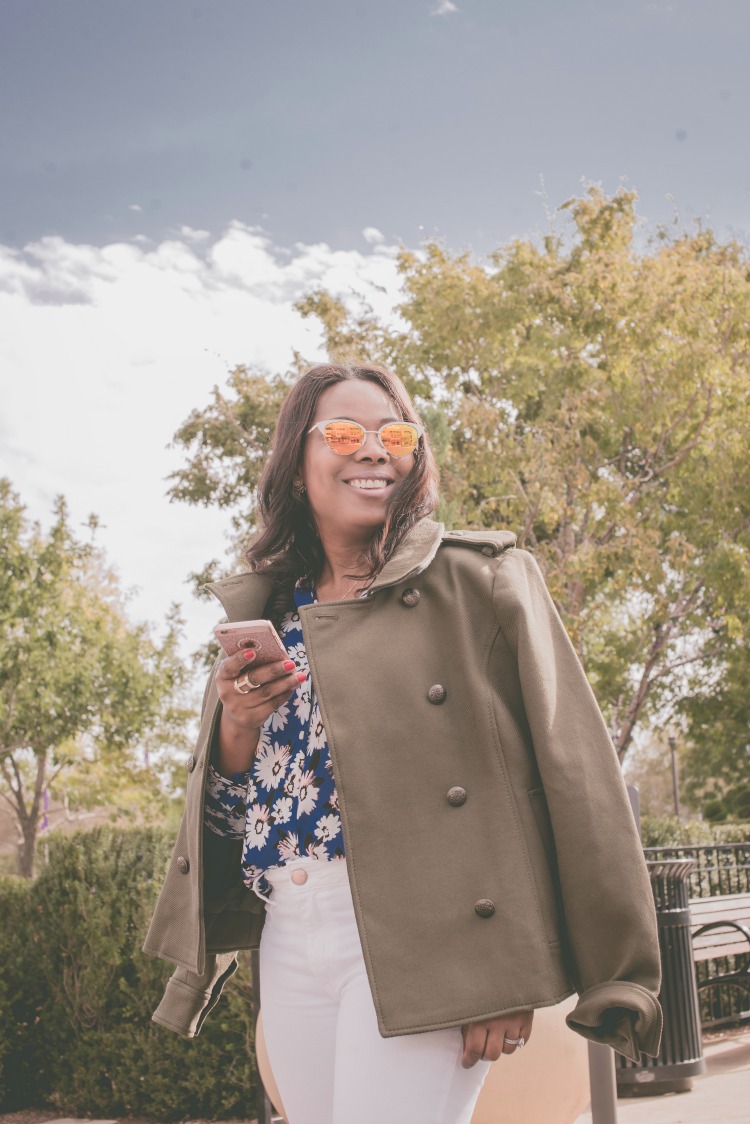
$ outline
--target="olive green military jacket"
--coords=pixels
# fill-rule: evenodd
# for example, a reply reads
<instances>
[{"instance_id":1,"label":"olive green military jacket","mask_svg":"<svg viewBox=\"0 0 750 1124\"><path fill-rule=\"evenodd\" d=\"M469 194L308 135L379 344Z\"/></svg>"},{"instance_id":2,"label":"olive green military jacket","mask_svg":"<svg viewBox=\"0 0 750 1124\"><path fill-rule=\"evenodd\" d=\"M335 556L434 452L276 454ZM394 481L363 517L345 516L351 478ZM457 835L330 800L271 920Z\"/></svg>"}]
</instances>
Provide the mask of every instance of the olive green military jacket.
<instances>
[{"instance_id":1,"label":"olive green military jacket","mask_svg":"<svg viewBox=\"0 0 750 1124\"><path fill-rule=\"evenodd\" d=\"M655 910L644 857L615 750L586 677L532 554L515 546L516 536L507 531L445 531L444 525L426 516L410 530L363 598L306 605L298 610L312 679L323 719L336 782L354 911L382 1037L422 1032L557 1003L576 991L580 999L566 1020L572 1029L637 1061L640 1051L656 1057L661 1040L660 963ZM266 906L241 880L241 841L223 839L202 827L206 768L221 709L212 671L206 688L200 733L188 766L186 809L143 950L177 965L153 1020L181 1034L194 1037L236 966L237 951L259 946ZM271 593L270 579L261 572L246 572L209 585L231 620L261 618Z\"/></svg>"}]
</instances>

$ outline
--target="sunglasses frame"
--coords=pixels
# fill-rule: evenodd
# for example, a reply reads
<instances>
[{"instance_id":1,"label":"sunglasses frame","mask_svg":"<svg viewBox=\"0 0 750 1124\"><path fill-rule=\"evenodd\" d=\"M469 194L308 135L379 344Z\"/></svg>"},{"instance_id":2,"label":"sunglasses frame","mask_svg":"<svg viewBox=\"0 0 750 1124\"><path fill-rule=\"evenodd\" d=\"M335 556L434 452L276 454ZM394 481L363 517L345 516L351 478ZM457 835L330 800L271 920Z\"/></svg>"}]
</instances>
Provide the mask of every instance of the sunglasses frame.
<instances>
[{"instance_id":1,"label":"sunglasses frame","mask_svg":"<svg viewBox=\"0 0 750 1124\"><path fill-rule=\"evenodd\" d=\"M367 433L377 433L379 443L388 454L396 460L410 453L396 454L386 448L380 435L383 429L393 425L409 425L417 431L417 443L425 431L424 427L418 423L408 420L389 422L385 423L376 430L368 430L359 423L347 418L330 418L314 424L308 431L308 435L318 428L327 446L335 455L346 456L351 455L364 446ZM333 422L342 422L359 427L363 433L362 440L358 448L349 453L341 453L330 445L325 437L324 427ZM410 452L414 452L418 446L418 444Z\"/></svg>"}]
</instances>

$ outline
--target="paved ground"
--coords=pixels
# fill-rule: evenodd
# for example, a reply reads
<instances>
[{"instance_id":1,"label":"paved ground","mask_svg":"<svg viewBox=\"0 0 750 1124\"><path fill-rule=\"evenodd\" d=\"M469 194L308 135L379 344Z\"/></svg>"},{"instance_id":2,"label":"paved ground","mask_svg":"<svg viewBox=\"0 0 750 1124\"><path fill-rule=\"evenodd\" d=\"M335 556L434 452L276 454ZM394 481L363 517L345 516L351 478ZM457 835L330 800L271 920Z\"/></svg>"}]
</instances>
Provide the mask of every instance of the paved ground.
<instances>
[{"instance_id":1,"label":"paved ground","mask_svg":"<svg viewBox=\"0 0 750 1124\"><path fill-rule=\"evenodd\" d=\"M707 1073L693 1079L692 1090L687 1093L619 1099L618 1104L618 1124L733 1124L741 1121L747 1124L750 1115L750 1028L723 1038L704 1042L704 1052L707 1062ZM126 1124L122 1121L108 1120L83 1122L66 1118L55 1118L50 1114L39 1114L39 1118L46 1116L45 1124ZM0 1119L0 1124L22 1124L23 1112ZM574 1124L592 1124L591 1113L584 1113ZM245 1124L258 1124L254 1120Z\"/></svg>"},{"instance_id":2,"label":"paved ground","mask_svg":"<svg viewBox=\"0 0 750 1124\"><path fill-rule=\"evenodd\" d=\"M707 1071L703 1076L693 1078L692 1090L688 1093L618 1099L618 1124L725 1124L742 1121L746 1124L750 1116L750 1028L740 1033L721 1039L704 1042L704 1052L707 1062ZM591 1124L591 1113L586 1113L577 1119L576 1124Z\"/></svg>"}]
</instances>

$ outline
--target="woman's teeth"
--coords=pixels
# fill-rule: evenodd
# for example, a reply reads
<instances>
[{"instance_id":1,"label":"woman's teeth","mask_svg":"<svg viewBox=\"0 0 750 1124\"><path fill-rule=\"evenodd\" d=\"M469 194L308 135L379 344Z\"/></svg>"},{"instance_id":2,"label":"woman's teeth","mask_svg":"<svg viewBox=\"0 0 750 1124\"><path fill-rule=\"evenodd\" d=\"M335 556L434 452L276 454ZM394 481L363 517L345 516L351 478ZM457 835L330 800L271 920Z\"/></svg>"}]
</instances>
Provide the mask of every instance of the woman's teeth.
<instances>
[{"instance_id":1,"label":"woman's teeth","mask_svg":"<svg viewBox=\"0 0 750 1124\"><path fill-rule=\"evenodd\" d=\"M361 479L355 479L346 481L351 486L364 489L381 489L389 485L390 481L383 480Z\"/></svg>"}]
</instances>

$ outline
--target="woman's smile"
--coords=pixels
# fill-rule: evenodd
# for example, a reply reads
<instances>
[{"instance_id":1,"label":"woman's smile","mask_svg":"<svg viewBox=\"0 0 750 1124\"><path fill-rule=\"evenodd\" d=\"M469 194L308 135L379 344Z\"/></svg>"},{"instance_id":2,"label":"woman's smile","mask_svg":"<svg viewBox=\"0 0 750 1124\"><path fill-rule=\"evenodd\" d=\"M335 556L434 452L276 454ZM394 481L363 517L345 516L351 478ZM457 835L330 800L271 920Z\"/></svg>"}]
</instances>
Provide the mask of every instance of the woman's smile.
<instances>
[{"instance_id":1,"label":"woman's smile","mask_svg":"<svg viewBox=\"0 0 750 1124\"><path fill-rule=\"evenodd\" d=\"M369 495L376 498L385 496L386 492L393 482L390 478L384 475L376 475L362 474L357 476L353 476L343 481L343 483L361 493Z\"/></svg>"}]
</instances>

